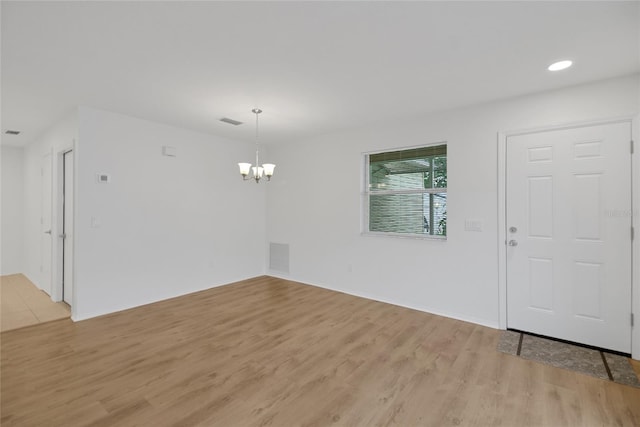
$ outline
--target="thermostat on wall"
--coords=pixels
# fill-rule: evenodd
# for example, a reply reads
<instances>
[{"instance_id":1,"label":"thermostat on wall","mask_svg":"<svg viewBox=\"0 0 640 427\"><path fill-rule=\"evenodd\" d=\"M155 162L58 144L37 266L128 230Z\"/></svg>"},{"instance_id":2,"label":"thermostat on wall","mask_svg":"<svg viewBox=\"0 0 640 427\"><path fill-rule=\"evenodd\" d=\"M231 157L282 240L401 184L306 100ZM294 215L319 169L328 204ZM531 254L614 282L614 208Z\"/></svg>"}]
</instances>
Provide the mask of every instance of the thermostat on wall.
<instances>
[{"instance_id":1,"label":"thermostat on wall","mask_svg":"<svg viewBox=\"0 0 640 427\"><path fill-rule=\"evenodd\" d=\"M98 173L96 176L98 184L99 183L109 183L111 179L110 175L105 173Z\"/></svg>"},{"instance_id":2,"label":"thermostat on wall","mask_svg":"<svg viewBox=\"0 0 640 427\"><path fill-rule=\"evenodd\" d=\"M176 157L177 153L177 151L175 147L167 146L163 146L162 149L162 154L165 156Z\"/></svg>"}]
</instances>

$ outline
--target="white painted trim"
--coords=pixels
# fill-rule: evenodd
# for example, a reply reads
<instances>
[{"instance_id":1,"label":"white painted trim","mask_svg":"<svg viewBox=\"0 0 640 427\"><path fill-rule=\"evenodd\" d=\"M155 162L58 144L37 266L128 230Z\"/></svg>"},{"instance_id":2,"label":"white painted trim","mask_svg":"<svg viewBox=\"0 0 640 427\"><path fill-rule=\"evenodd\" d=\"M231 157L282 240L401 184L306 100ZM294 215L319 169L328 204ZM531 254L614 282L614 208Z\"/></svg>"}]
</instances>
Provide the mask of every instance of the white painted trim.
<instances>
[{"instance_id":1,"label":"white painted trim","mask_svg":"<svg viewBox=\"0 0 640 427\"><path fill-rule=\"evenodd\" d=\"M632 347L631 352L633 359L640 360L640 183L640 164L638 151L640 144L640 114L631 120L632 131L631 135L634 141L635 147L633 155L631 156L632 178L632 224L635 230L635 238L632 247L632 313L634 313L635 319L631 334Z\"/></svg>"},{"instance_id":2,"label":"white painted trim","mask_svg":"<svg viewBox=\"0 0 640 427\"><path fill-rule=\"evenodd\" d=\"M640 185L633 186L633 182L640 182L640 166L638 162L638 141L640 141L640 115L634 116L625 116L606 119L560 124L521 130L502 131L498 133L498 254L499 322L500 329L507 329L507 288L506 277L507 267L505 242L506 242L506 146L508 137L543 132L625 122L631 123L632 129L632 136L636 143L636 148L632 158L632 222L636 230L636 237L632 246L632 310L636 317L635 325L632 329L631 344L631 354L633 359L640 360L640 249L640 239L637 235L640 225L640 220L635 212L640 212Z\"/></svg>"},{"instance_id":3,"label":"white painted trim","mask_svg":"<svg viewBox=\"0 0 640 427\"><path fill-rule=\"evenodd\" d=\"M61 240L58 236L63 228L63 186L64 178L63 174L64 150L56 152L54 160L55 164L55 183L52 195L53 210L56 218L54 232L52 235L53 242L52 257L52 288L51 297L53 301L58 302L62 301L62 272L63 244Z\"/></svg>"},{"instance_id":4,"label":"white painted trim","mask_svg":"<svg viewBox=\"0 0 640 427\"><path fill-rule=\"evenodd\" d=\"M55 252L54 237L57 230L57 213L55 209L55 194L54 190L56 187L56 166L53 147L49 147L41 157L39 165L41 174L40 189L40 201L41 205L40 212L40 224L39 233L43 233L42 226L42 216L43 212L42 201L43 196L42 192L43 166L43 158L49 156L50 168L50 180L49 185L50 189L50 206L49 207L51 239L50 256L50 267L47 287L40 282L45 276L42 261L42 255L40 261L40 270L41 274L38 282L33 282L41 289L45 291L53 301L56 301L53 296L54 281L55 275L55 265L54 260ZM42 242L39 250L43 250Z\"/></svg>"},{"instance_id":5,"label":"white painted trim","mask_svg":"<svg viewBox=\"0 0 640 427\"><path fill-rule=\"evenodd\" d=\"M357 297L405 308L462 321L479 325L499 330L498 323L484 319L464 315L456 313L434 310L428 307L406 304L399 304L398 302L390 301L370 293L348 292L343 289L335 288L330 286L308 283L276 274L269 273L268 276L291 281L305 285L329 290Z\"/></svg>"},{"instance_id":6,"label":"white painted trim","mask_svg":"<svg viewBox=\"0 0 640 427\"><path fill-rule=\"evenodd\" d=\"M152 305L161 302L197 293L247 280L263 276L259 276L241 276L229 279L222 282L212 284L200 289L194 289L186 293L176 293L156 298L140 305L133 305L130 303L125 303L123 300L123 304L116 308L110 308L78 313L79 310L75 310L73 305L71 319L73 322L77 322L108 315L124 311ZM71 301L76 302L75 296Z\"/></svg>"},{"instance_id":7,"label":"white painted trim","mask_svg":"<svg viewBox=\"0 0 640 427\"><path fill-rule=\"evenodd\" d=\"M498 246L498 287L499 309L499 328L504 330L507 329L507 307L506 264L506 167L506 146L507 134L499 132L497 136L498 150L498 177L497 188L498 210L497 214Z\"/></svg>"},{"instance_id":8,"label":"white painted trim","mask_svg":"<svg viewBox=\"0 0 640 427\"><path fill-rule=\"evenodd\" d=\"M362 159L361 164L362 169L361 174L361 186L360 209L360 222L361 227L360 229L361 235L369 231L370 217L370 196L369 187L370 183L369 170L369 153L362 153L361 158Z\"/></svg>"},{"instance_id":9,"label":"white painted trim","mask_svg":"<svg viewBox=\"0 0 640 427\"><path fill-rule=\"evenodd\" d=\"M448 145L448 140L444 140L438 142L423 144L414 145L389 148L370 151L362 152L361 155L366 156L377 154L390 152L397 151L401 151L415 149L438 146L441 145ZM365 163L366 161L369 159L365 159Z\"/></svg>"},{"instance_id":10,"label":"white painted trim","mask_svg":"<svg viewBox=\"0 0 640 427\"><path fill-rule=\"evenodd\" d=\"M287 273L277 272L273 270L268 269L266 275L267 276L284 280L294 281Z\"/></svg>"},{"instance_id":11,"label":"white painted trim","mask_svg":"<svg viewBox=\"0 0 640 427\"><path fill-rule=\"evenodd\" d=\"M73 150L73 140L70 146L58 151L53 159L53 168L52 209L52 239L54 239L52 243L51 292L51 299L55 302L59 302L63 300L62 277L63 271L62 267L63 257L63 244L62 240L59 236L64 228L63 225L64 218L63 211L63 196L64 174L64 153L68 152Z\"/></svg>"},{"instance_id":12,"label":"white painted trim","mask_svg":"<svg viewBox=\"0 0 640 427\"><path fill-rule=\"evenodd\" d=\"M447 236L410 233L384 232L368 231L362 231L360 234L365 237L381 237L385 238L388 237L405 239L422 240L429 240L445 242L447 241Z\"/></svg>"},{"instance_id":13,"label":"white painted trim","mask_svg":"<svg viewBox=\"0 0 640 427\"><path fill-rule=\"evenodd\" d=\"M499 132L507 137L524 135L528 134L546 132L559 130L570 129L618 123L627 122L633 122L634 116L630 115L628 116L620 116L596 120L574 122L538 127L516 130L505 131Z\"/></svg>"},{"instance_id":14,"label":"white painted trim","mask_svg":"<svg viewBox=\"0 0 640 427\"><path fill-rule=\"evenodd\" d=\"M71 317L73 321L77 315L78 294L77 289L77 261L78 245L77 228L78 208L77 198L78 192L78 181L79 162L78 143L79 137L72 138L73 162L74 173L73 186L73 219L74 217L73 226L73 240L72 249L73 247L72 256L74 261L72 266L73 288L71 306Z\"/></svg>"}]
</instances>

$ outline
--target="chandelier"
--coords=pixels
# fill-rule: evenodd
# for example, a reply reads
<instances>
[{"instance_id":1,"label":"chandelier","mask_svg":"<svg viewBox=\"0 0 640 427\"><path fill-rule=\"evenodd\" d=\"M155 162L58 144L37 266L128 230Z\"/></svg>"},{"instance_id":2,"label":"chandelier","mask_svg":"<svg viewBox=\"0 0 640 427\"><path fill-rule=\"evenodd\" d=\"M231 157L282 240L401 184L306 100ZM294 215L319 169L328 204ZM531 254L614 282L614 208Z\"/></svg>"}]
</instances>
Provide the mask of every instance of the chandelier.
<instances>
[{"instance_id":1,"label":"chandelier","mask_svg":"<svg viewBox=\"0 0 640 427\"><path fill-rule=\"evenodd\" d=\"M273 175L275 166L275 164L266 163L260 166L259 160L258 119L258 115L263 111L257 108L256 108L251 110L256 116L256 155L255 166L252 166L251 163L238 163L238 164L243 180L248 180L253 179L258 184L263 176L269 181Z\"/></svg>"}]
</instances>

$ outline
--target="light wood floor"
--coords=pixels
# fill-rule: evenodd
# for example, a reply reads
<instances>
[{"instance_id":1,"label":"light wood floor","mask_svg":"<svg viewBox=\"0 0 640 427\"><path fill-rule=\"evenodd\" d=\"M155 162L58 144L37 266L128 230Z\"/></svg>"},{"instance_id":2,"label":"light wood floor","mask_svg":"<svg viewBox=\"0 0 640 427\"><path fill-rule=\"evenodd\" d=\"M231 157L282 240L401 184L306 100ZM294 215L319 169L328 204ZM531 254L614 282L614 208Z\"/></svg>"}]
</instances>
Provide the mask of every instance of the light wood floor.
<instances>
[{"instance_id":1,"label":"light wood floor","mask_svg":"<svg viewBox=\"0 0 640 427\"><path fill-rule=\"evenodd\" d=\"M640 426L640 390L513 357L494 350L501 331L282 280L262 277L74 324L68 319L2 333L1 426L373 426L378 425L423 426L474 425L481 426Z\"/></svg>"},{"instance_id":2,"label":"light wood floor","mask_svg":"<svg viewBox=\"0 0 640 427\"><path fill-rule=\"evenodd\" d=\"M54 303L46 293L39 289L27 278L21 274L0 276L0 309L1 315L0 326L1 331L5 331L15 329L34 324L65 318L69 318L71 314L69 306L64 303Z\"/></svg>"}]
</instances>

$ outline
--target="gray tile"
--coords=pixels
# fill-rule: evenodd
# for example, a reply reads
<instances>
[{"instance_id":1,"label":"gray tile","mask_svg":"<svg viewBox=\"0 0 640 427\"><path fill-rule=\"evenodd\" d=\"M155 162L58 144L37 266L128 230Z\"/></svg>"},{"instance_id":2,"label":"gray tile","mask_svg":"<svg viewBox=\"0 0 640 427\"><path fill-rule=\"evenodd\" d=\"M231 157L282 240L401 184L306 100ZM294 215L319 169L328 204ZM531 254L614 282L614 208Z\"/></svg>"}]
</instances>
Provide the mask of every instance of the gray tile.
<instances>
[{"instance_id":1,"label":"gray tile","mask_svg":"<svg viewBox=\"0 0 640 427\"><path fill-rule=\"evenodd\" d=\"M548 339L533 336L525 334L522 346L521 357L558 367L572 370L600 378L605 379L609 378L601 356L599 351L581 347Z\"/></svg>"},{"instance_id":2,"label":"gray tile","mask_svg":"<svg viewBox=\"0 0 640 427\"><path fill-rule=\"evenodd\" d=\"M560 368L567 369L603 379L610 380L601 355L605 357L613 378L616 383L632 386L640 388L640 381L629 361L626 357L587 348L581 346L564 343L555 340L529 335L525 333L523 337L520 357ZM521 333L512 331L504 331L497 346L497 350L501 352L516 355Z\"/></svg>"},{"instance_id":3,"label":"gray tile","mask_svg":"<svg viewBox=\"0 0 640 427\"><path fill-rule=\"evenodd\" d=\"M517 350L520 337L521 333L508 330L503 332L498 343L497 350L501 352L513 355L517 355Z\"/></svg>"},{"instance_id":4,"label":"gray tile","mask_svg":"<svg viewBox=\"0 0 640 427\"><path fill-rule=\"evenodd\" d=\"M628 385L640 388L640 382L636 374L627 357L608 353L605 352L604 354L613 377L614 381L621 384Z\"/></svg>"}]
</instances>

